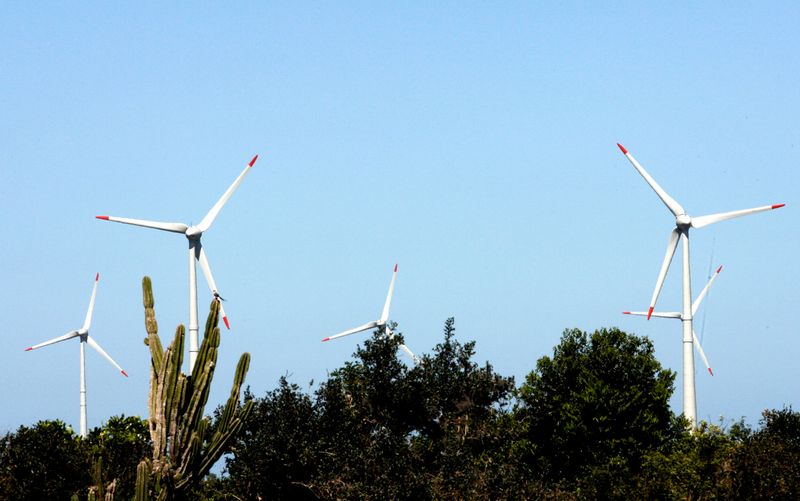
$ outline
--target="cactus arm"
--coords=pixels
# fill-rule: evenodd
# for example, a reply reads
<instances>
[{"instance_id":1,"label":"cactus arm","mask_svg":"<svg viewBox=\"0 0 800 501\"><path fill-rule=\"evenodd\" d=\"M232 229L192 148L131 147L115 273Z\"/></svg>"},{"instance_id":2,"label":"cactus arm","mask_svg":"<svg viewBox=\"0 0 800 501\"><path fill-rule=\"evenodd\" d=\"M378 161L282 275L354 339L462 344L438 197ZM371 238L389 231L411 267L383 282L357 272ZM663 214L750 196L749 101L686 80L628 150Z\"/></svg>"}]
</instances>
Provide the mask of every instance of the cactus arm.
<instances>
[{"instance_id":1,"label":"cactus arm","mask_svg":"<svg viewBox=\"0 0 800 501\"><path fill-rule=\"evenodd\" d=\"M138 464L137 469L134 501L149 501L150 498L149 493L149 482L151 475L150 463L146 458Z\"/></svg>"},{"instance_id":2,"label":"cactus arm","mask_svg":"<svg viewBox=\"0 0 800 501\"><path fill-rule=\"evenodd\" d=\"M153 459L140 462L137 470L136 501L168 501L182 496L205 476L233 438L241 429L253 406L252 400L240 406L240 393L250 363L250 355L245 352L239 360L229 398L214 434L209 437L210 420L203 416L216 366L220 341L219 318L221 305L216 301L212 301L206 324L205 335L190 377L181 372L184 348L185 330L182 325L177 328L174 341L163 351L155 316L152 283L146 276L142 282L145 325L148 335L145 341L151 353L151 369L149 403L150 415L149 426L153 447Z\"/></svg>"}]
</instances>

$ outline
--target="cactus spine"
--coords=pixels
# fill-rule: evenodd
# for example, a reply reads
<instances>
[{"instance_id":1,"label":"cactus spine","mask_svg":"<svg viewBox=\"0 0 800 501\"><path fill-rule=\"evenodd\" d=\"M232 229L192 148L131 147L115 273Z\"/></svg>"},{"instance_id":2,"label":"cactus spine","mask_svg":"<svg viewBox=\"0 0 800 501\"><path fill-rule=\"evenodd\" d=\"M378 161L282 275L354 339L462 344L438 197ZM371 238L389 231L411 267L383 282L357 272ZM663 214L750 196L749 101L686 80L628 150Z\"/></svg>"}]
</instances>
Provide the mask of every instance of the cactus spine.
<instances>
[{"instance_id":1,"label":"cactus spine","mask_svg":"<svg viewBox=\"0 0 800 501\"><path fill-rule=\"evenodd\" d=\"M180 372L183 360L185 328L178 325L174 339L167 349L163 350L155 317L152 285L149 277L143 277L143 300L145 312L145 325L148 335L145 341L151 352L151 374L149 402L150 419L149 425L153 448L153 457L142 461L137 468L136 501L163 501L182 497L191 487L202 479L224 451L225 447L241 428L252 407L252 401L240 406L239 395L249 366L250 356L244 352L238 363L230 395L214 433L209 432L210 420L203 415L215 369L220 339L218 301L212 301L203 340L190 377Z\"/></svg>"}]
</instances>

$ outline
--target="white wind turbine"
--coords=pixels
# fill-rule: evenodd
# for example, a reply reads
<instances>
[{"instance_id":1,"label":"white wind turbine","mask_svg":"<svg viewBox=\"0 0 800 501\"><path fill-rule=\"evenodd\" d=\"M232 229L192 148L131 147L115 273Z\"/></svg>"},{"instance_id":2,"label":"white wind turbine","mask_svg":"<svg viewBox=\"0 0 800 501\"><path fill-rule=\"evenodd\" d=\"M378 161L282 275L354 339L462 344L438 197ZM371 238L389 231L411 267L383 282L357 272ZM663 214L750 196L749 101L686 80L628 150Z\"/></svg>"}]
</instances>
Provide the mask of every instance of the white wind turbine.
<instances>
[{"instance_id":1,"label":"white wind turbine","mask_svg":"<svg viewBox=\"0 0 800 501\"><path fill-rule=\"evenodd\" d=\"M199 348L198 331L198 319L196 261L198 261L214 298L220 302L220 312L226 327L230 330L230 325L221 302L222 298L219 293L216 284L212 275L206 254L201 243L202 234L208 230L221 210L241 183L259 156L255 155L246 167L208 212L198 225L192 226L183 223L161 222L106 216L96 216L97 219L105 220L183 234L187 238L189 245L189 350L189 372L193 369Z\"/></svg>"},{"instance_id":2,"label":"white wind turbine","mask_svg":"<svg viewBox=\"0 0 800 501\"><path fill-rule=\"evenodd\" d=\"M27 348L25 351L30 351L73 338L79 338L80 342L80 435L85 438L87 434L87 413L86 390L85 359L85 344L88 344L120 371L123 376L128 377L127 373L111 358L89 334L94 305L99 277L99 272L96 277L88 309L83 326L78 330L71 331L64 335Z\"/></svg>"},{"instance_id":3,"label":"white wind turbine","mask_svg":"<svg viewBox=\"0 0 800 501\"><path fill-rule=\"evenodd\" d=\"M392 297L399 265L395 264L393 274L391 279L387 296L381 315L379 319L329 337L322 339L322 342L324 342L353 334L375 328L379 329L385 336L393 337L393 333L387 323L388 321ZM400 344L400 348L410 357L415 364L418 363L418 359L405 344Z\"/></svg>"},{"instance_id":4,"label":"white wind turbine","mask_svg":"<svg viewBox=\"0 0 800 501\"><path fill-rule=\"evenodd\" d=\"M692 317L696 314L703 300L722 269L721 265L711 277L706 285L692 304L691 311ZM694 346L704 363L709 373L713 376L713 372L699 340L693 328L692 333L692 338ZM679 312L652 312L651 315L653 317L677 319L682 320L682 314ZM649 312L625 311L623 314L638 316L647 316Z\"/></svg>"},{"instance_id":5,"label":"white wind turbine","mask_svg":"<svg viewBox=\"0 0 800 501\"><path fill-rule=\"evenodd\" d=\"M669 237L667 248L647 314L648 320L652 315L656 302L679 241L683 236L683 281L681 318L683 335L683 404L684 414L694 429L696 425L696 406L693 350L693 328L690 269L689 234L690 228L699 229L714 223L738 217L779 208L785 204L776 204L741 210L696 217L689 216L681 205L666 193L660 186L622 145L617 142L618 146L634 167L650 186L675 217L675 226Z\"/></svg>"}]
</instances>

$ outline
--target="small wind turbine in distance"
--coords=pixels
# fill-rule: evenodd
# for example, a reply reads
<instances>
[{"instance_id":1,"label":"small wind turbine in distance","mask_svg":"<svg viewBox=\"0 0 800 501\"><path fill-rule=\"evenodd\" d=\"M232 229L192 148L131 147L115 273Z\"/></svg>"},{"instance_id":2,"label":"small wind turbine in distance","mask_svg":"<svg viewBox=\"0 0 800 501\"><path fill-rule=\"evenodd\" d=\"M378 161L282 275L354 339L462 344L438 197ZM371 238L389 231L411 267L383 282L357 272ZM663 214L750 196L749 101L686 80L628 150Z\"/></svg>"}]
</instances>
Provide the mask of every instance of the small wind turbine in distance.
<instances>
[{"instance_id":1,"label":"small wind turbine in distance","mask_svg":"<svg viewBox=\"0 0 800 501\"><path fill-rule=\"evenodd\" d=\"M85 343L93 348L116 368L126 377L128 377L127 373L117 364L89 334L99 277L99 272L96 277L88 309L83 326L78 330L71 331L64 335L27 348L25 351L31 351L39 348L74 338L80 338L80 433L82 437L86 437L87 433L87 413L86 390L85 359Z\"/></svg>"},{"instance_id":2,"label":"small wind turbine in distance","mask_svg":"<svg viewBox=\"0 0 800 501\"><path fill-rule=\"evenodd\" d=\"M383 334L389 337L393 337L393 333L387 323L388 321L392 297L397 276L398 266L396 263L391 280L387 296L381 315L379 319L329 337L322 339L323 342L347 336L364 331L375 328L379 329ZM400 347L412 360L417 365L418 359L410 349L404 344L400 344Z\"/></svg>"},{"instance_id":3,"label":"small wind turbine in distance","mask_svg":"<svg viewBox=\"0 0 800 501\"><path fill-rule=\"evenodd\" d=\"M222 305L222 299L215 283L201 240L202 234L209 229L221 210L241 183L246 175L256 162L259 155L255 155L241 173L208 212L198 225L192 226L182 223L162 222L107 216L96 216L97 219L139 226L182 234L187 238L189 245L189 347L190 354L189 361L189 371L192 371L199 350L197 293L196 278L196 261L200 263L201 269L211 290L213 298L220 303L220 312L226 327L230 330L230 324Z\"/></svg>"},{"instance_id":4,"label":"small wind turbine in distance","mask_svg":"<svg viewBox=\"0 0 800 501\"><path fill-rule=\"evenodd\" d=\"M741 210L696 217L689 216L681 205L671 197L663 189L622 145L617 143L618 147L675 217L675 226L670 235L667 248L647 314L648 319L652 316L656 302L679 241L683 236L683 281L681 318L683 330L683 404L684 414L689 421L692 428L696 427L696 406L693 350L693 321L691 311L691 289L689 235L690 228L700 229L711 224L738 217L783 207L786 204L776 204Z\"/></svg>"},{"instance_id":5,"label":"small wind turbine in distance","mask_svg":"<svg viewBox=\"0 0 800 501\"><path fill-rule=\"evenodd\" d=\"M711 277L706 285L693 303L691 309L692 317L696 314L703 300L706 296L710 288L722 270L722 266L721 265ZM693 343L695 348L706 366L709 373L713 376L714 374L699 340L693 328L692 333ZM683 320L682 316L680 312L652 312L651 317L668 318ZM647 316L649 312L625 311L623 314L638 316Z\"/></svg>"}]
</instances>

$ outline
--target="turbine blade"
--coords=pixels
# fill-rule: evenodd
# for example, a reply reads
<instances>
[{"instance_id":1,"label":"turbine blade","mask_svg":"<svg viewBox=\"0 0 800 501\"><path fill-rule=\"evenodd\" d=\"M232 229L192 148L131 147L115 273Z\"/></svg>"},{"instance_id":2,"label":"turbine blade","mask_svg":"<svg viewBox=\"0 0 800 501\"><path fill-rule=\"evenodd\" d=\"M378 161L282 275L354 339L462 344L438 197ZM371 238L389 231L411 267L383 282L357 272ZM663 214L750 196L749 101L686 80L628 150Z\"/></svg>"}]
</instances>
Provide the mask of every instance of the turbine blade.
<instances>
[{"instance_id":1,"label":"turbine blade","mask_svg":"<svg viewBox=\"0 0 800 501\"><path fill-rule=\"evenodd\" d=\"M253 158L241 173L234 181L209 211L197 227L203 232L207 231L210 227L221 210L241 183L245 176L256 161L259 155L253 156Z\"/></svg>"},{"instance_id":2,"label":"turbine blade","mask_svg":"<svg viewBox=\"0 0 800 501\"><path fill-rule=\"evenodd\" d=\"M379 321L373 321L366 324L360 326L340 333L323 339L322 342L328 341L360 332L380 326Z\"/></svg>"},{"instance_id":3,"label":"turbine blade","mask_svg":"<svg viewBox=\"0 0 800 501\"><path fill-rule=\"evenodd\" d=\"M648 320L652 315L656 302L661 290L667 273L672 260L680 238L680 232L677 228L672 230L669 238L665 256L658 276L654 292L652 296L648 313Z\"/></svg>"},{"instance_id":4,"label":"turbine blade","mask_svg":"<svg viewBox=\"0 0 800 501\"><path fill-rule=\"evenodd\" d=\"M402 350L409 356L415 365L419 363L418 359L412 351L404 344L400 344L399 347Z\"/></svg>"},{"instance_id":5,"label":"turbine blade","mask_svg":"<svg viewBox=\"0 0 800 501\"><path fill-rule=\"evenodd\" d=\"M700 356L707 368L712 377L714 375L707 358L697 337L693 329L692 333L693 337L693 343Z\"/></svg>"},{"instance_id":6,"label":"turbine blade","mask_svg":"<svg viewBox=\"0 0 800 501\"><path fill-rule=\"evenodd\" d=\"M96 295L97 288L99 279L99 273L97 273L94 285L84 323L81 329L83 331L88 331L90 327Z\"/></svg>"},{"instance_id":7,"label":"turbine blade","mask_svg":"<svg viewBox=\"0 0 800 501\"><path fill-rule=\"evenodd\" d=\"M413 352L406 345L402 343L398 345L400 349L406 353L411 359L415 365L419 363L419 360ZM390 338L394 338L394 333L388 325L384 324L384 335Z\"/></svg>"},{"instance_id":8,"label":"turbine blade","mask_svg":"<svg viewBox=\"0 0 800 501\"><path fill-rule=\"evenodd\" d=\"M188 226L182 223L161 222L144 220L127 218L123 218L111 216L96 216L97 219L110 221L156 229L184 234L188 228Z\"/></svg>"},{"instance_id":9,"label":"turbine blade","mask_svg":"<svg viewBox=\"0 0 800 501\"><path fill-rule=\"evenodd\" d=\"M25 351L29 351L60 342L76 337L80 335L79 331L71 331L66 334L52 339L27 348Z\"/></svg>"},{"instance_id":10,"label":"turbine blade","mask_svg":"<svg viewBox=\"0 0 800 501\"><path fill-rule=\"evenodd\" d=\"M719 267L714 274L713 274L708 282L698 296L692 305L692 316L694 316L697 311L703 300L706 296L710 288L722 270L722 266Z\"/></svg>"},{"instance_id":11,"label":"turbine blade","mask_svg":"<svg viewBox=\"0 0 800 501\"><path fill-rule=\"evenodd\" d=\"M681 205L671 197L663 189L621 144L617 143L617 145L629 161L655 192L675 217L685 213L685 211Z\"/></svg>"},{"instance_id":12,"label":"turbine blade","mask_svg":"<svg viewBox=\"0 0 800 501\"><path fill-rule=\"evenodd\" d=\"M777 209L785 206L785 204L773 204L775 205L770 205L747 209L709 215L696 217L692 218L691 225L694 228L701 228L715 223L734 218L757 213Z\"/></svg>"},{"instance_id":13,"label":"turbine blade","mask_svg":"<svg viewBox=\"0 0 800 501\"><path fill-rule=\"evenodd\" d=\"M673 318L680 319L682 315L678 312L653 312L649 314L651 317L668 318ZM648 312L638 312L624 311L623 314L635 316L648 316Z\"/></svg>"},{"instance_id":14,"label":"turbine blade","mask_svg":"<svg viewBox=\"0 0 800 501\"><path fill-rule=\"evenodd\" d=\"M121 368L119 364L110 357L103 349L91 336L87 335L86 342L115 367L126 377L128 377L127 373Z\"/></svg>"},{"instance_id":15,"label":"turbine blade","mask_svg":"<svg viewBox=\"0 0 800 501\"><path fill-rule=\"evenodd\" d=\"M393 274L390 283L384 307L383 308L379 322L382 323L386 323L388 320L393 292L397 275L398 265L396 264L394 268Z\"/></svg>"},{"instance_id":16,"label":"turbine blade","mask_svg":"<svg viewBox=\"0 0 800 501\"><path fill-rule=\"evenodd\" d=\"M213 296L219 302L220 314L228 330L230 330L229 321L223 307L222 299L219 293L210 268L204 249L198 240L196 245L199 250L197 255L200 266Z\"/></svg>"}]
</instances>

